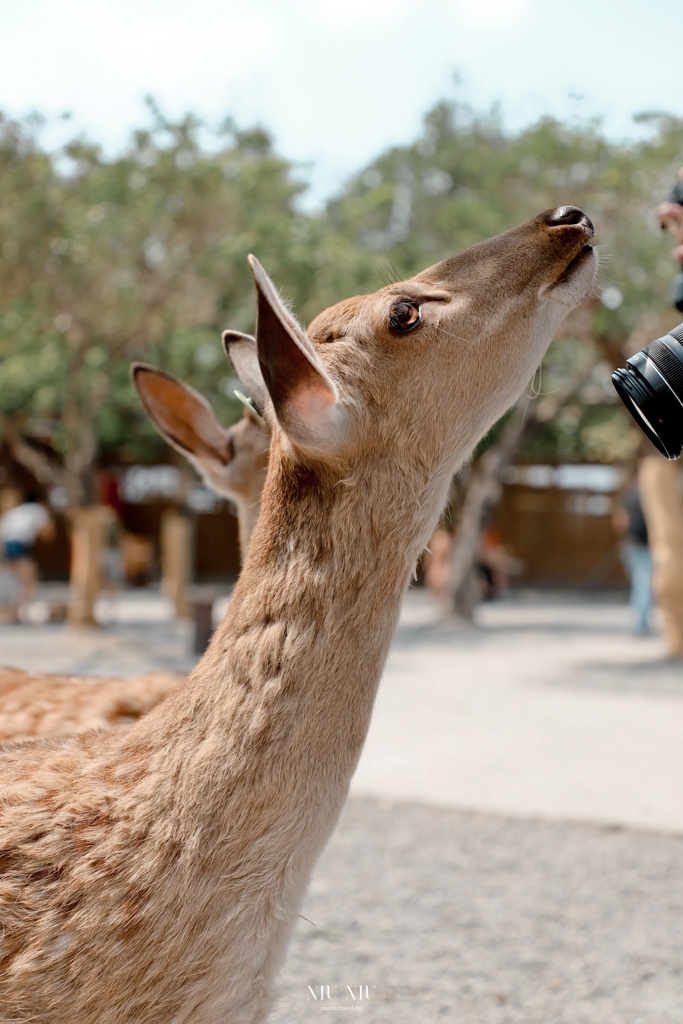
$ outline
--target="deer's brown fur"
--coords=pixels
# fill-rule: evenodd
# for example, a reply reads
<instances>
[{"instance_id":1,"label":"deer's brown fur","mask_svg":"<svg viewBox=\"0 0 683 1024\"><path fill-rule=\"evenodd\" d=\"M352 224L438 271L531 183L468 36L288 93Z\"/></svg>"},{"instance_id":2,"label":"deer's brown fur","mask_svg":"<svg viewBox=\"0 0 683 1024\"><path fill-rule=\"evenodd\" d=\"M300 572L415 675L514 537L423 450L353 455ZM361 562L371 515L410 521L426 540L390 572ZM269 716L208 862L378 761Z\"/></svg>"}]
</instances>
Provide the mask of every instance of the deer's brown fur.
<instances>
[{"instance_id":1,"label":"deer's brown fur","mask_svg":"<svg viewBox=\"0 0 683 1024\"><path fill-rule=\"evenodd\" d=\"M253 260L258 300L258 357L272 404L273 443L260 520L226 618L190 679L129 730L9 746L0 755L3 804L0 814L1 920L0 1005L7 1020L58 1024L260 1024L269 1012L271 989L310 871L338 817L369 725L374 698L406 585L443 505L451 475L486 430L523 391L564 314L584 296L594 275L590 222L571 211L550 212L405 281L327 311L304 333L283 307L260 266ZM397 333L391 321L401 300L420 306L421 322L408 334Z\"/></svg>"},{"instance_id":2,"label":"deer's brown fur","mask_svg":"<svg viewBox=\"0 0 683 1024\"><path fill-rule=\"evenodd\" d=\"M158 671L129 678L87 677L53 673L30 673L19 669L0 666L0 742L48 736L65 736L90 730L131 724L148 712L185 678L181 673Z\"/></svg>"}]
</instances>

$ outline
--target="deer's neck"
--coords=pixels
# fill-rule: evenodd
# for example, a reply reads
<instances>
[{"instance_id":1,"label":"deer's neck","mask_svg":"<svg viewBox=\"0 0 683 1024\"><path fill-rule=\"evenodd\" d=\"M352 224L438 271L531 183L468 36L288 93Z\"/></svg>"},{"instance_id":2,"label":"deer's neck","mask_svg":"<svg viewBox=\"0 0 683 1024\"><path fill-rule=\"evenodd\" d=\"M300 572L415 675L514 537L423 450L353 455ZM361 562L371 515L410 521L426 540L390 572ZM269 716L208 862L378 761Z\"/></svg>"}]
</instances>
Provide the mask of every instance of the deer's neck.
<instances>
[{"instance_id":1,"label":"deer's neck","mask_svg":"<svg viewBox=\"0 0 683 1024\"><path fill-rule=\"evenodd\" d=\"M361 480L344 480L291 465L275 451L250 551L225 619L186 687L148 719L149 738L157 745L165 733L164 756L177 761L177 775L186 779L184 810L211 821L218 835L222 819L234 815L235 801L243 814L248 804L252 823L262 813L271 822L278 811L289 821L305 815L317 796L325 800L329 822L336 820L368 729L375 694L399 612L402 594L444 499L447 475L440 486L406 488L405 477L381 466ZM145 719L136 729L138 737L145 731ZM414 496L406 503L406 490Z\"/></svg>"},{"instance_id":2,"label":"deer's neck","mask_svg":"<svg viewBox=\"0 0 683 1024\"><path fill-rule=\"evenodd\" d=\"M410 510L400 495L406 484L380 467L363 480L341 479L339 473L322 477L314 471L291 465L277 456L263 498L261 518L226 620L219 629L214 647L235 659L232 676L249 672L249 686L262 695L278 693L296 703L298 718L294 732L314 748L317 735L323 748L333 738L338 761L347 757L352 768L365 738L377 686L399 612L401 598L423 544L427 526L441 508L441 497L435 498L433 514L421 510L419 498ZM275 699L272 712L280 713Z\"/></svg>"},{"instance_id":3,"label":"deer's neck","mask_svg":"<svg viewBox=\"0 0 683 1024\"><path fill-rule=\"evenodd\" d=\"M141 761L152 765L141 782L148 820L164 823L159 836L179 850L176 890L187 894L173 910L194 940L184 944L188 971L199 962L211 962L211 1007L225 1015L235 1009L230 993L267 985L281 958L310 871L337 820L368 729L376 689L399 612L401 596L446 492L447 474L440 489L407 485L396 472L379 470L358 481L320 480L279 460L275 452L251 548L228 611L204 658L186 684L131 730L122 771L135 780ZM268 996L260 1009L229 1017L252 1024L263 1019ZM201 1024L218 1018L207 1011L193 1018ZM154 782L153 798L149 798L149 778Z\"/></svg>"}]
</instances>

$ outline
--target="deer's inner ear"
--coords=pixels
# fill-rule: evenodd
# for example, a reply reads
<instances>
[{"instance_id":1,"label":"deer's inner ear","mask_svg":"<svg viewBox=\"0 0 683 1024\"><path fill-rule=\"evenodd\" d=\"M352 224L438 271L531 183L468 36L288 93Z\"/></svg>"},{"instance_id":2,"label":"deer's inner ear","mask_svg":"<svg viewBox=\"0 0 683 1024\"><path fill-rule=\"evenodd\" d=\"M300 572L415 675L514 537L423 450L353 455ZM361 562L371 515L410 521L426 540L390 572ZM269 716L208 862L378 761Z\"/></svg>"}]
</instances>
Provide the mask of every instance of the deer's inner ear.
<instances>
[{"instance_id":1,"label":"deer's inner ear","mask_svg":"<svg viewBox=\"0 0 683 1024\"><path fill-rule=\"evenodd\" d=\"M255 280L257 297L257 323L256 340L259 364L278 422L294 445L313 451L328 452L340 445L343 416L337 402L337 390L321 363L311 342L303 330L285 308L268 276L255 258L250 256L250 263Z\"/></svg>"}]
</instances>

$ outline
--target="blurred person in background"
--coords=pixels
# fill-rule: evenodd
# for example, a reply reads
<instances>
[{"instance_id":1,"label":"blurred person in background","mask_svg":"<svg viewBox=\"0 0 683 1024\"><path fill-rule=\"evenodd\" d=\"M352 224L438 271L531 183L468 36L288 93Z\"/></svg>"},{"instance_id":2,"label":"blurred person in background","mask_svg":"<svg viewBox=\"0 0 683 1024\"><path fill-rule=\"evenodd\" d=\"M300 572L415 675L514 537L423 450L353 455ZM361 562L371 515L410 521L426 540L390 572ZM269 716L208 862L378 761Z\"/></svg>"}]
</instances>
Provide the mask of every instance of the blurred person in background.
<instances>
[{"instance_id":1,"label":"blurred person in background","mask_svg":"<svg viewBox=\"0 0 683 1024\"><path fill-rule=\"evenodd\" d=\"M484 518L476 561L473 568L477 600L492 601L507 594L510 575L517 575L522 570L522 562L511 556L503 542L499 529L493 524L493 510L489 510ZM445 520L433 534L423 556L424 581L426 586L433 596L443 602L448 597L454 534Z\"/></svg>"},{"instance_id":2,"label":"blurred person in background","mask_svg":"<svg viewBox=\"0 0 683 1024\"><path fill-rule=\"evenodd\" d=\"M638 485L634 482L622 492L620 503L613 515L613 524L616 532L621 539L621 558L630 580L631 587L629 601L634 613L634 628L637 634L646 634L650 632L651 625L652 599L651 583L652 573L652 560L649 548L646 522L641 503Z\"/></svg>"},{"instance_id":3,"label":"blurred person in background","mask_svg":"<svg viewBox=\"0 0 683 1024\"><path fill-rule=\"evenodd\" d=\"M678 180L673 188L668 200L659 205L656 212L662 230L668 229L675 235L677 242L676 248L672 252L672 257L679 262L683 262L683 166L678 171Z\"/></svg>"},{"instance_id":4,"label":"blurred person in background","mask_svg":"<svg viewBox=\"0 0 683 1024\"><path fill-rule=\"evenodd\" d=\"M652 564L652 589L655 601L661 613L663 630L668 658L683 661L683 495L681 491L681 471L678 462L667 461L650 443L645 443L638 470L639 489L647 527ZM677 244L671 255L677 261L683 261L683 167L678 171L678 179L667 201L659 205L656 212L661 228L672 231ZM683 274L679 273L672 281L669 297L672 305L681 310Z\"/></svg>"},{"instance_id":5,"label":"blurred person in background","mask_svg":"<svg viewBox=\"0 0 683 1024\"><path fill-rule=\"evenodd\" d=\"M443 524L439 526L432 536L422 558L423 563L425 584L431 594L440 601L445 600L448 590L450 563L453 541L452 534L447 525Z\"/></svg>"},{"instance_id":6,"label":"blurred person in background","mask_svg":"<svg viewBox=\"0 0 683 1024\"><path fill-rule=\"evenodd\" d=\"M673 257L679 264L679 271L671 281L668 298L672 306L683 313L683 168L679 168L678 179L671 192L667 201L661 204L657 209L657 214L662 230L670 230L674 235L678 244L672 252Z\"/></svg>"},{"instance_id":7,"label":"blurred person in background","mask_svg":"<svg viewBox=\"0 0 683 1024\"><path fill-rule=\"evenodd\" d=\"M46 541L53 540L55 533L55 524L48 510L36 494L28 493L23 502L4 513L0 519L0 543L3 557L18 581L19 587L19 606L28 604L34 598L38 576L37 566L33 554L33 547L39 538Z\"/></svg>"},{"instance_id":8,"label":"blurred person in background","mask_svg":"<svg viewBox=\"0 0 683 1024\"><path fill-rule=\"evenodd\" d=\"M493 523L493 514L491 509L485 517L481 534L479 551L476 568L481 594L481 599L485 601L495 600L505 595L508 589L510 563L516 561L511 559L504 545L500 531Z\"/></svg>"}]
</instances>

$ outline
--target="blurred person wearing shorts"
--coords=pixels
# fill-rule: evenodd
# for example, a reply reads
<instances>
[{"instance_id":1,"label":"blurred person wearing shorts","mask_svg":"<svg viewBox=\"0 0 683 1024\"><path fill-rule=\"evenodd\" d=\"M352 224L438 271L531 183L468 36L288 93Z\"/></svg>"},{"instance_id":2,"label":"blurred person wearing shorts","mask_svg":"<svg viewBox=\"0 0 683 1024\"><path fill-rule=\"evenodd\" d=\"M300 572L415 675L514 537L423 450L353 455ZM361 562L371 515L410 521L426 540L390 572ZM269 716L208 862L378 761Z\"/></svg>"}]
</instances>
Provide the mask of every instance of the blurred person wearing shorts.
<instances>
[{"instance_id":1,"label":"blurred person wearing shorts","mask_svg":"<svg viewBox=\"0 0 683 1024\"><path fill-rule=\"evenodd\" d=\"M22 503L4 513L0 519L0 544L3 557L16 577L20 586L19 603L28 604L34 596L37 582L37 567L33 554L33 548L38 538L49 540L54 536L55 529L53 519L44 504L33 494L28 494Z\"/></svg>"}]
</instances>

